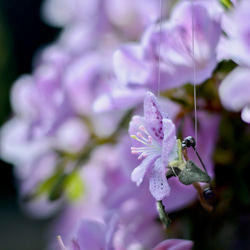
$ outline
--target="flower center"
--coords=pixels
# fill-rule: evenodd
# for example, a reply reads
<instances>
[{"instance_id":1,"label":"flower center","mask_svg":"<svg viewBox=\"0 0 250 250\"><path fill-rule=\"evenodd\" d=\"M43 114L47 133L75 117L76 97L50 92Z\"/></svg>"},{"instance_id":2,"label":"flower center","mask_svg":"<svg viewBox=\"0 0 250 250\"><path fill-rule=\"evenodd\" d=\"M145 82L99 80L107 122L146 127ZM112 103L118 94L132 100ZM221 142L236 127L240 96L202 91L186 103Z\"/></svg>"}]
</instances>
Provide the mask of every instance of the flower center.
<instances>
[{"instance_id":1,"label":"flower center","mask_svg":"<svg viewBox=\"0 0 250 250\"><path fill-rule=\"evenodd\" d=\"M150 154L161 154L161 147L153 138L142 125L138 128L142 131L148 136L146 137L144 137L141 132L137 132L137 135L131 135L131 138L135 139L145 145L147 146L139 147L131 147L131 153L134 154L140 154L138 158L139 160L149 155Z\"/></svg>"}]
</instances>

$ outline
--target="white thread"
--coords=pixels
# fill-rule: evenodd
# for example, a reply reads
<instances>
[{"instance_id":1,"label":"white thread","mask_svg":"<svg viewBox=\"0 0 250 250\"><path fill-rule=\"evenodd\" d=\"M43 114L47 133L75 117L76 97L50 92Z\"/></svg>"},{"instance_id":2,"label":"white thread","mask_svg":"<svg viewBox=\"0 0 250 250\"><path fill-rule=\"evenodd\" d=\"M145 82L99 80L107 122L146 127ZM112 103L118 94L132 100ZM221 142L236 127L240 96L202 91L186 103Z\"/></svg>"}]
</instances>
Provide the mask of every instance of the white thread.
<instances>
[{"instance_id":1,"label":"white thread","mask_svg":"<svg viewBox=\"0 0 250 250\"><path fill-rule=\"evenodd\" d=\"M191 5L192 13L192 45L193 61L193 77L194 93L194 111L195 119L194 123L195 135L196 145L197 147L197 141L198 143L197 136L197 110L196 93L196 71L195 58L195 54L194 37L194 14L193 7L194 9L193 0L191 0L192 6Z\"/></svg>"},{"instance_id":2,"label":"white thread","mask_svg":"<svg viewBox=\"0 0 250 250\"><path fill-rule=\"evenodd\" d=\"M177 176L177 174L175 172L173 167L171 165L171 168L175 176L176 178Z\"/></svg>"},{"instance_id":3,"label":"white thread","mask_svg":"<svg viewBox=\"0 0 250 250\"><path fill-rule=\"evenodd\" d=\"M161 28L162 20L162 0L160 0L160 12L159 27L159 37L158 52L158 91L157 95L159 100L160 90L160 79L161 81L160 76L160 64L161 56L160 58L161 48L161 30L162 26Z\"/></svg>"}]
</instances>

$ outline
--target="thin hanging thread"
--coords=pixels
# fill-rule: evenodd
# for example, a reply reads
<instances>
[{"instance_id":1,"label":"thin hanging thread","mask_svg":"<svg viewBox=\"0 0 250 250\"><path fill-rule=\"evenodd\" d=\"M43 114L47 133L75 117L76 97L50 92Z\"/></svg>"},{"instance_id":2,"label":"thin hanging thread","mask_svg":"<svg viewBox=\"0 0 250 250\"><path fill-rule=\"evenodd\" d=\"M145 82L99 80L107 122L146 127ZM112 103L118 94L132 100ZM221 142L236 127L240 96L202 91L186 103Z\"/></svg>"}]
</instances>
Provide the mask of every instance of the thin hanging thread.
<instances>
[{"instance_id":1,"label":"thin hanging thread","mask_svg":"<svg viewBox=\"0 0 250 250\"><path fill-rule=\"evenodd\" d=\"M194 124L195 134L196 146L198 142L197 135L197 110L196 91L196 74L195 55L194 36L194 14L193 7L194 9L193 0L191 0L192 7L191 5L192 13L192 48L193 66L193 76L194 94L194 111L195 119ZM159 36L158 55L158 93L157 95L159 99L160 92L160 88L161 78L160 70L161 56L160 58L161 50L161 38L162 20L162 9L163 11L162 4L162 0L160 0L160 11L159 30Z\"/></svg>"},{"instance_id":2,"label":"thin hanging thread","mask_svg":"<svg viewBox=\"0 0 250 250\"><path fill-rule=\"evenodd\" d=\"M194 94L194 112L195 118L194 125L195 133L196 147L198 142L197 137L197 110L196 93L196 72L195 57L195 53L194 36L194 13L193 8L194 10L193 0L191 0L192 6L191 5L192 13L192 48L193 66L193 76Z\"/></svg>"},{"instance_id":3,"label":"thin hanging thread","mask_svg":"<svg viewBox=\"0 0 250 250\"><path fill-rule=\"evenodd\" d=\"M157 95L159 100L160 92L160 84L161 80L160 69L161 56L160 58L161 52L161 32L162 26L161 28L162 24L162 0L160 0L160 12L159 27L159 37L158 52L158 91Z\"/></svg>"}]
</instances>

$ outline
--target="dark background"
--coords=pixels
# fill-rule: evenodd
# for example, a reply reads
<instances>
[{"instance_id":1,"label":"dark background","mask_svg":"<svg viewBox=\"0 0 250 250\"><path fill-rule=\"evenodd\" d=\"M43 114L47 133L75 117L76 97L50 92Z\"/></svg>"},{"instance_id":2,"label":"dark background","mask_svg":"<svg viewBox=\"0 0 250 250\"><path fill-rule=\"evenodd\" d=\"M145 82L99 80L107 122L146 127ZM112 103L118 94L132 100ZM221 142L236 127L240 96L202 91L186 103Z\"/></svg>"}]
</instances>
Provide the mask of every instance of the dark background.
<instances>
[{"instance_id":1,"label":"dark background","mask_svg":"<svg viewBox=\"0 0 250 250\"><path fill-rule=\"evenodd\" d=\"M41 20L40 11L41 0L0 0L0 126L11 117L11 111L9 103L9 91L13 83L19 75L32 72L32 57L36 50L55 39L59 30L48 26ZM43 220L37 220L30 218L19 209L17 202L17 198L15 185L15 181L12 174L13 168L12 166L0 160L1 173L0 176L0 250L37 250L45 248L46 229L51 219Z\"/></svg>"}]
</instances>

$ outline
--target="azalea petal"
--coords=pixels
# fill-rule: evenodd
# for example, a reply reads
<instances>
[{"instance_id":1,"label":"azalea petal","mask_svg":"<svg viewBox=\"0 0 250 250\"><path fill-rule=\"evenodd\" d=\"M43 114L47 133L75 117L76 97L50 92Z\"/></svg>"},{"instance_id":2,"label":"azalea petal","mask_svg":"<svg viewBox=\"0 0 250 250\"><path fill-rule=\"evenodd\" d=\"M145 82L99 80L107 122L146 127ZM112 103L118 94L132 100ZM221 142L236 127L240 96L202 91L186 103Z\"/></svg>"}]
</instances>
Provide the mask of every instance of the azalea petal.
<instances>
[{"instance_id":1,"label":"azalea petal","mask_svg":"<svg viewBox=\"0 0 250 250\"><path fill-rule=\"evenodd\" d=\"M114 88L110 91L102 94L95 100L93 107L94 111L99 112L101 112L124 109L129 109L135 106L142 101L145 95L146 91L146 90L141 88L136 90L125 87L116 87L118 88Z\"/></svg>"},{"instance_id":2,"label":"azalea petal","mask_svg":"<svg viewBox=\"0 0 250 250\"><path fill-rule=\"evenodd\" d=\"M21 75L17 80L13 86L10 97L12 106L15 113L21 116L29 119L37 116L37 106L38 96L36 92L36 88L35 84L34 77L33 77L29 75Z\"/></svg>"},{"instance_id":3,"label":"azalea petal","mask_svg":"<svg viewBox=\"0 0 250 250\"><path fill-rule=\"evenodd\" d=\"M158 200L162 200L164 197L169 195L170 193L170 188L165 175L166 171L166 169L162 161L162 158L158 158L155 163L154 166L151 171L150 176L150 186L149 188L151 193L157 201Z\"/></svg>"},{"instance_id":4,"label":"azalea petal","mask_svg":"<svg viewBox=\"0 0 250 250\"><path fill-rule=\"evenodd\" d=\"M149 67L145 62L143 59L143 50L140 46L136 45L126 45L128 46L124 46L119 50L117 50L114 54L113 60L114 70L117 77L121 82L129 84L142 84L146 82L146 81L149 77L150 72Z\"/></svg>"},{"instance_id":5,"label":"azalea petal","mask_svg":"<svg viewBox=\"0 0 250 250\"><path fill-rule=\"evenodd\" d=\"M142 182L144 178L145 175L153 165L154 161L161 155L154 154L146 157L139 166L134 169L131 175L131 177L132 181L136 182L137 186L139 186Z\"/></svg>"},{"instance_id":6,"label":"azalea petal","mask_svg":"<svg viewBox=\"0 0 250 250\"><path fill-rule=\"evenodd\" d=\"M249 123L250 123L250 105L246 105L242 110L241 117L244 122Z\"/></svg>"},{"instance_id":7,"label":"azalea petal","mask_svg":"<svg viewBox=\"0 0 250 250\"><path fill-rule=\"evenodd\" d=\"M71 118L64 122L59 128L56 133L55 138L54 145L57 149L66 151L74 153L78 152L84 147L88 140L90 135L87 127L80 118Z\"/></svg>"},{"instance_id":8,"label":"azalea petal","mask_svg":"<svg viewBox=\"0 0 250 250\"><path fill-rule=\"evenodd\" d=\"M105 224L101 223L102 222L91 220L86 220L88 219L84 220L83 220L79 223L77 231L72 243L78 245L80 250L81 249L104 249L105 245L105 232L106 228Z\"/></svg>"},{"instance_id":9,"label":"azalea petal","mask_svg":"<svg viewBox=\"0 0 250 250\"><path fill-rule=\"evenodd\" d=\"M131 135L135 135L140 131L139 128L141 126L145 127L146 125L145 118L141 116L133 116L131 122L130 120L129 129L129 134ZM141 146L141 142L140 142L136 140L132 140L134 146Z\"/></svg>"},{"instance_id":10,"label":"azalea petal","mask_svg":"<svg viewBox=\"0 0 250 250\"><path fill-rule=\"evenodd\" d=\"M192 249L193 243L193 242L188 240L174 239L168 239L158 244L153 250L187 250Z\"/></svg>"},{"instance_id":11,"label":"azalea petal","mask_svg":"<svg viewBox=\"0 0 250 250\"><path fill-rule=\"evenodd\" d=\"M171 120L166 118L161 122L163 122L164 138L162 144L162 160L164 164L164 165L168 165L168 164L170 160L169 156L171 155L171 159L177 157L177 151L175 150L176 154L173 152L174 147L175 148L176 144L176 138L175 133L176 135L175 126Z\"/></svg>"},{"instance_id":12,"label":"azalea petal","mask_svg":"<svg viewBox=\"0 0 250 250\"><path fill-rule=\"evenodd\" d=\"M43 137L39 139L35 140L28 140L27 138L29 134L30 130L29 124L24 120L17 117L14 117L2 126L0 132L1 144L1 148L0 152L1 158L8 162L18 165L22 165L35 160L37 156L41 155L45 152L50 148L51 142L47 137ZM20 169L24 176L29 173L28 169Z\"/></svg>"},{"instance_id":13,"label":"azalea petal","mask_svg":"<svg viewBox=\"0 0 250 250\"><path fill-rule=\"evenodd\" d=\"M249 23L244 21L248 18L250 14L250 1L238 1L236 8L232 8L231 11L225 13L222 17L221 24L222 28L227 36L221 39L219 45L217 49L219 53L219 59L223 58L223 54L226 59L231 59L241 66L250 66L249 51L250 48L249 43Z\"/></svg>"},{"instance_id":14,"label":"azalea petal","mask_svg":"<svg viewBox=\"0 0 250 250\"><path fill-rule=\"evenodd\" d=\"M136 134L137 131L138 133L138 129L140 125L145 126L145 118L141 116L135 115L134 117L133 115L131 122L130 120L129 129L129 134L132 135L132 134Z\"/></svg>"},{"instance_id":15,"label":"azalea petal","mask_svg":"<svg viewBox=\"0 0 250 250\"><path fill-rule=\"evenodd\" d=\"M113 246L113 241L114 235L118 225L119 217L117 213L115 213L112 211L107 215L105 219L107 227L105 237L105 244L106 250L110 250L113 249L112 244Z\"/></svg>"},{"instance_id":16,"label":"azalea petal","mask_svg":"<svg viewBox=\"0 0 250 250\"><path fill-rule=\"evenodd\" d=\"M95 53L83 56L73 62L69 65L65 74L64 80L65 88L67 92L69 99L75 111L81 115L89 114L92 110L92 104L97 90L98 82L96 79L97 75L100 74L101 60L100 56Z\"/></svg>"},{"instance_id":17,"label":"azalea petal","mask_svg":"<svg viewBox=\"0 0 250 250\"><path fill-rule=\"evenodd\" d=\"M147 130L151 132L152 136L159 142L161 142L164 136L163 131L162 124L163 114L159 105L157 99L152 92L147 92L147 93L144 100L144 115L146 122L147 126Z\"/></svg>"},{"instance_id":18,"label":"azalea petal","mask_svg":"<svg viewBox=\"0 0 250 250\"><path fill-rule=\"evenodd\" d=\"M250 92L250 86L249 82L250 74L250 69L241 67L238 67L229 73L225 79L224 79L219 87L219 95L223 106L227 109L232 110L237 112L241 110L245 105L249 104Z\"/></svg>"}]
</instances>

